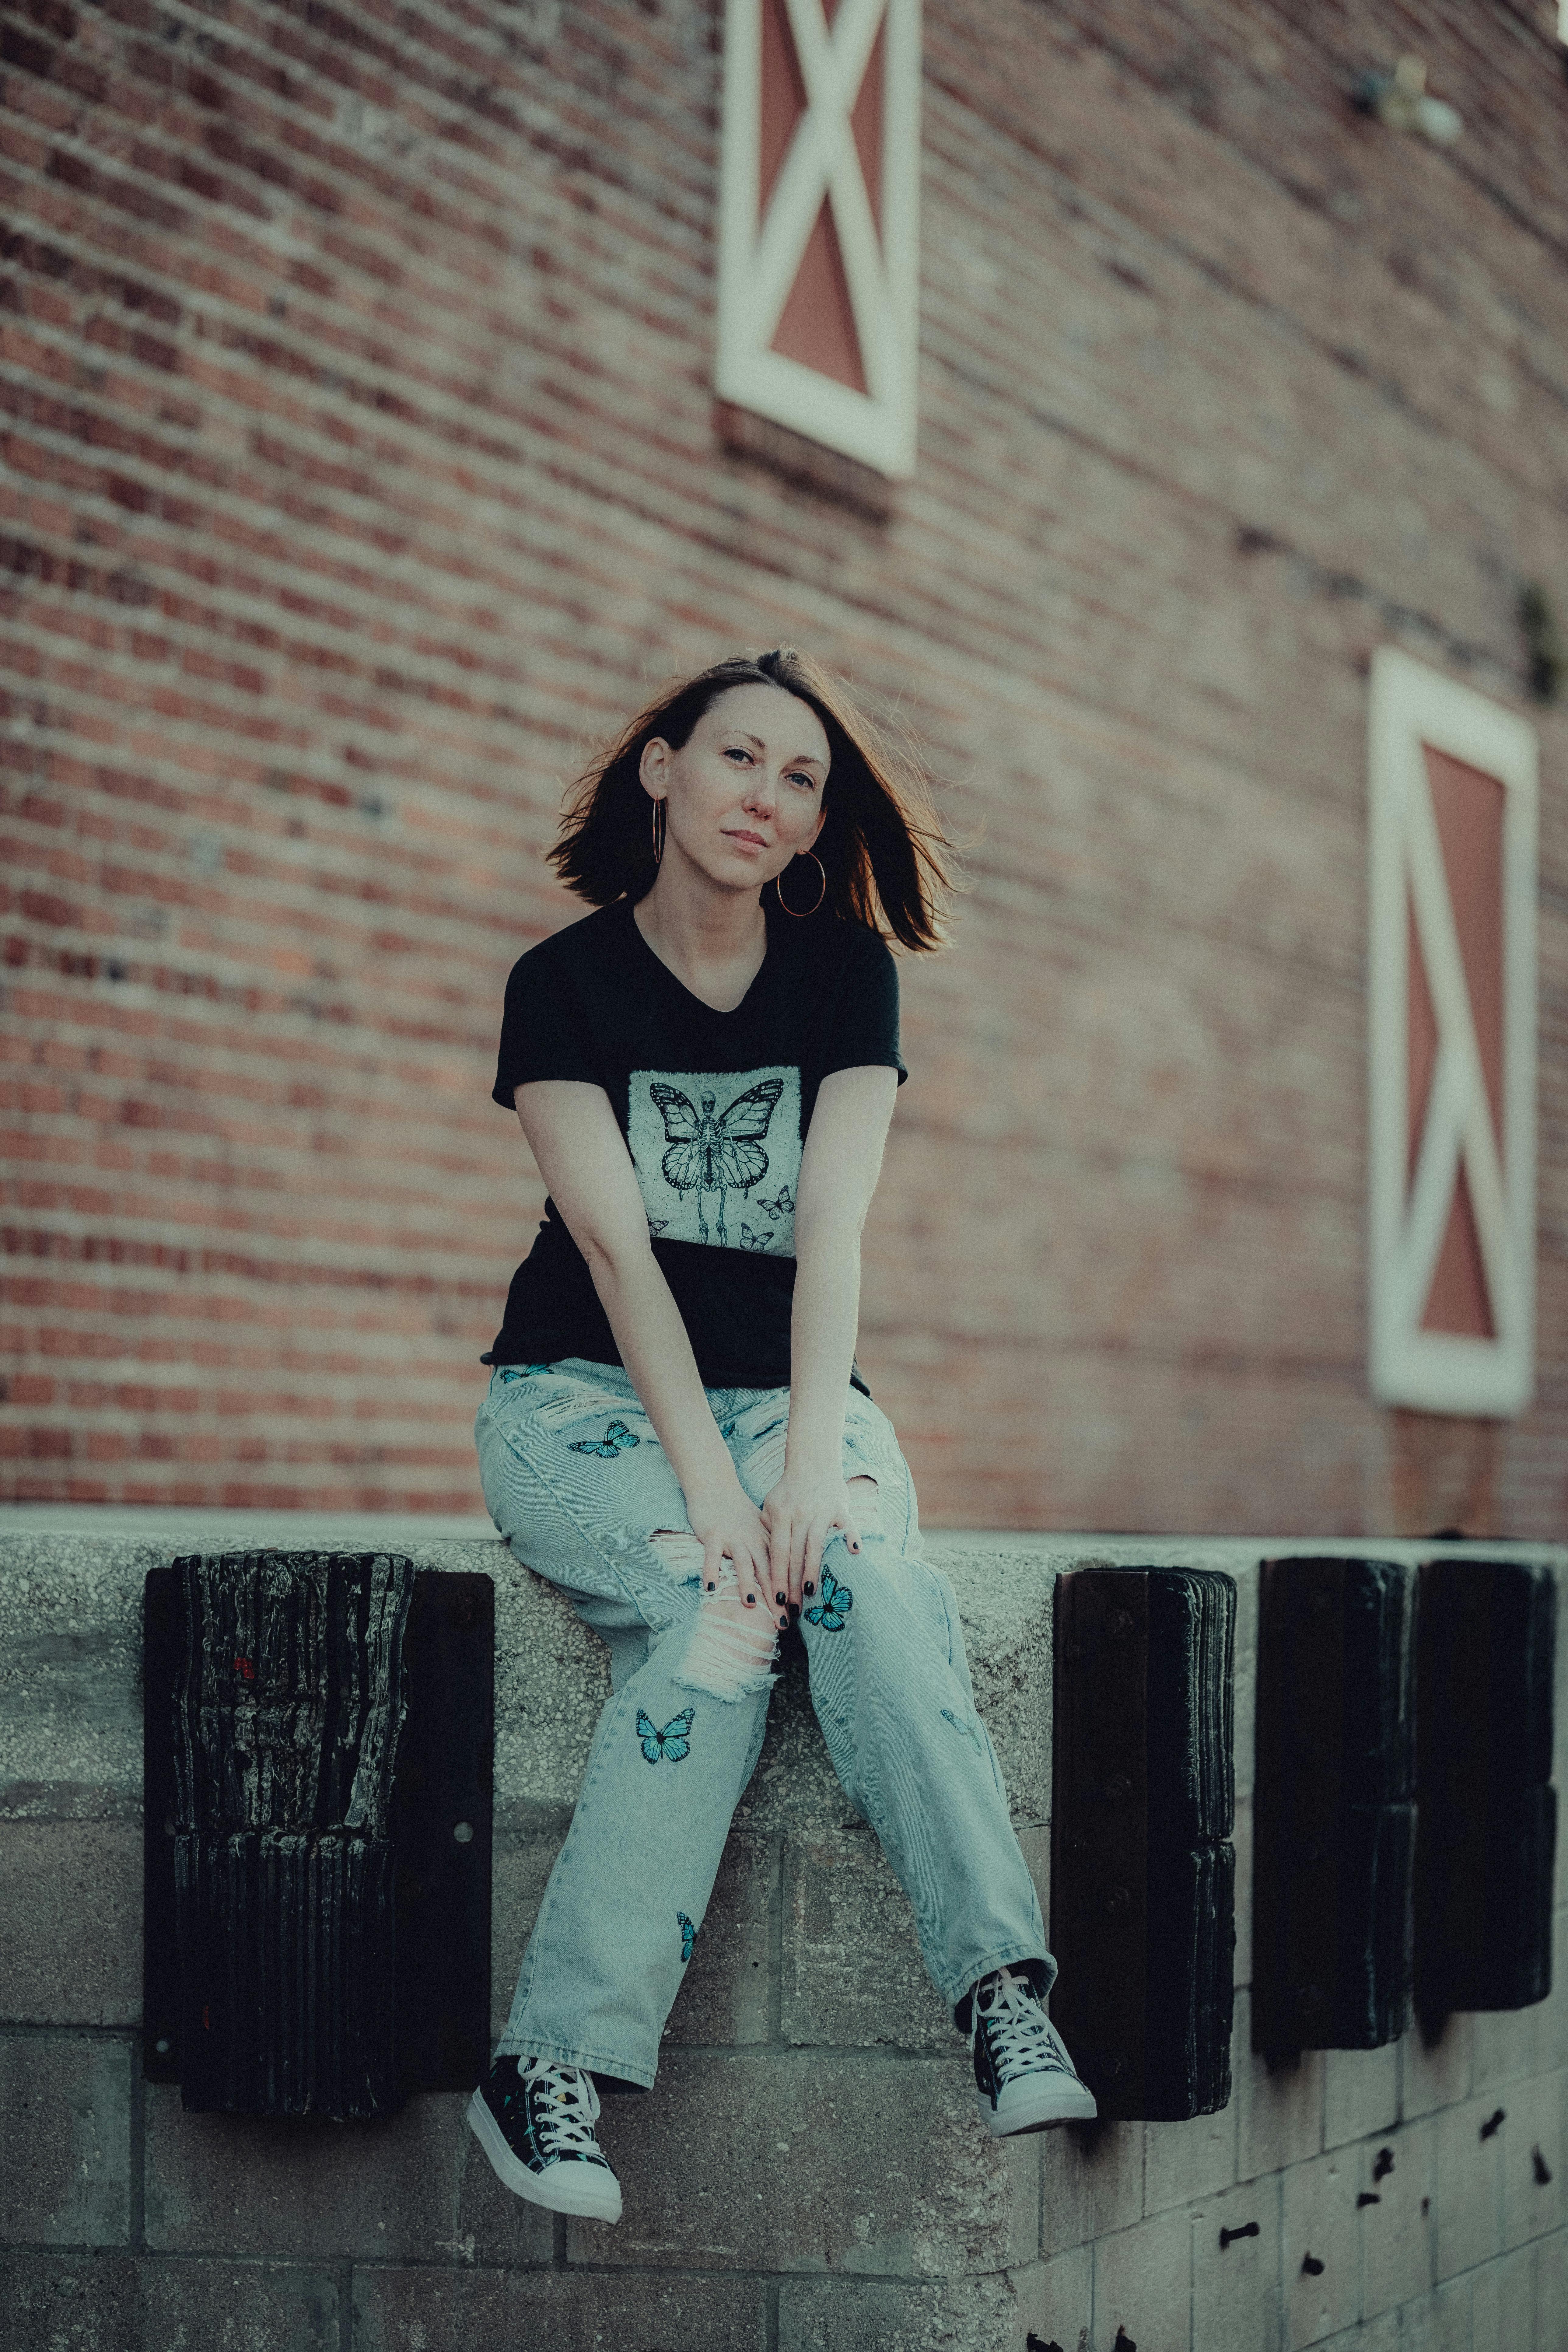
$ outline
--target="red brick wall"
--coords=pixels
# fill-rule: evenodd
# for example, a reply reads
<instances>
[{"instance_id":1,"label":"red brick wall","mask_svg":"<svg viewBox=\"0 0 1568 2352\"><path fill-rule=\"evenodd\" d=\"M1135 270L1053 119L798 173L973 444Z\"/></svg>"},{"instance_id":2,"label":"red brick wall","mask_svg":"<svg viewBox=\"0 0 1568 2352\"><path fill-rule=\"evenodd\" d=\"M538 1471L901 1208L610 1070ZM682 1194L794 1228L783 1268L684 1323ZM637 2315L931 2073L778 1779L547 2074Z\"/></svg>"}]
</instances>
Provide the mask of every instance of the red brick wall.
<instances>
[{"instance_id":1,"label":"red brick wall","mask_svg":"<svg viewBox=\"0 0 1568 2352\"><path fill-rule=\"evenodd\" d=\"M720 9L710 5L10 0L0 118L5 1193L6 1487L12 1496L470 1508L478 1362L540 1200L516 1128L487 1101L501 980L513 956L571 911L540 866L563 773L655 678L733 646L793 637L899 703L927 736L973 877L951 953L904 971L910 1066L868 1242L862 1360L904 1435L933 1522L1560 1534L1568 1466L1568 853L1562 716L1543 712L1541 1394L1521 1423L1463 1424L1374 1411L1363 1377L1363 726L1369 652L1393 640L1507 702L1524 701L1518 583L1537 579L1568 609L1568 98L1547 0L1390 0L1303 9L1262 0L927 0L921 467L890 498L862 497L842 466L804 479L720 439L710 389ZM1451 155L1397 138L1349 108L1354 75L1410 47L1468 122Z\"/></svg>"}]
</instances>

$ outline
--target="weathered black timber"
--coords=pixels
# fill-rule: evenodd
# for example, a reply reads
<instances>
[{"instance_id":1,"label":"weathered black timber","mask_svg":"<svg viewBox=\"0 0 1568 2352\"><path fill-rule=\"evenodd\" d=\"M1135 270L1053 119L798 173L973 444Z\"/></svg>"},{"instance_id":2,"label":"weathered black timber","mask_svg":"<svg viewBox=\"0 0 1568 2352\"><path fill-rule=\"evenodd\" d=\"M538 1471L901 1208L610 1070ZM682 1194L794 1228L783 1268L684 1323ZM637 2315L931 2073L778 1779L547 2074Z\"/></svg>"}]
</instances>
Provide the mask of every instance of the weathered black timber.
<instances>
[{"instance_id":1,"label":"weathered black timber","mask_svg":"<svg viewBox=\"0 0 1568 2352\"><path fill-rule=\"evenodd\" d=\"M1412 1577L1395 1564L1355 1558L1291 1558L1263 1561L1260 1573L1254 1826L1253 2042L1260 2052L1281 2054L1309 2048L1373 2049L1398 2037L1411 2022L1414 1974L1412 1904L1415 1666Z\"/></svg>"},{"instance_id":2,"label":"weathered black timber","mask_svg":"<svg viewBox=\"0 0 1568 2352\"><path fill-rule=\"evenodd\" d=\"M393 1790L391 1837L396 1858L397 2037L400 2067L407 2088L469 2090L487 2070L489 2033L493 1750L493 1580L485 1574L417 1573L404 1651L407 1706Z\"/></svg>"},{"instance_id":3,"label":"weathered black timber","mask_svg":"<svg viewBox=\"0 0 1568 2352\"><path fill-rule=\"evenodd\" d=\"M1416 1791L1420 1815L1415 1869L1415 1971L1417 2009L1429 2028L1453 2010L1502 2010L1531 2005L1549 1994L1557 1793L1551 1785L1556 1609L1555 1579L1548 1568L1444 1558L1423 1565L1418 1578Z\"/></svg>"},{"instance_id":4,"label":"weathered black timber","mask_svg":"<svg viewBox=\"0 0 1568 2352\"><path fill-rule=\"evenodd\" d=\"M1153 1568L1071 1570L1057 1582L1051 1943L1061 1969L1051 2009L1104 2117L1184 2119L1221 2108L1229 2101L1234 1937L1234 1580L1219 1572Z\"/></svg>"},{"instance_id":5,"label":"weathered black timber","mask_svg":"<svg viewBox=\"0 0 1568 2352\"><path fill-rule=\"evenodd\" d=\"M343 2117L391 2113L411 2089L471 2083L488 2037L493 1587L488 1578L421 1574L395 1556L257 1553L182 1560L148 1577L145 1598L146 1893L144 1957L144 2066L151 2078L181 2081L184 2105L195 2109Z\"/></svg>"}]
</instances>

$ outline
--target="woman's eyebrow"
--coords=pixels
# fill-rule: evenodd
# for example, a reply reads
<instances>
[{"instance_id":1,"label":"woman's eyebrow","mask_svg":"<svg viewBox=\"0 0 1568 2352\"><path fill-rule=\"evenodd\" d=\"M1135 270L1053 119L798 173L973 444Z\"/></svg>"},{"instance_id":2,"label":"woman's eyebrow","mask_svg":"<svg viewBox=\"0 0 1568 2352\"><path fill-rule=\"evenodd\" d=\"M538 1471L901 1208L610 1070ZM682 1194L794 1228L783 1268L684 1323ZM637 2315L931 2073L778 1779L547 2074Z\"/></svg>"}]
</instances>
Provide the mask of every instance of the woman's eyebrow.
<instances>
[{"instance_id":1,"label":"woman's eyebrow","mask_svg":"<svg viewBox=\"0 0 1568 2352\"><path fill-rule=\"evenodd\" d=\"M791 765L813 766L826 771L826 763L814 754L803 753L792 756L784 764ZM758 751L765 755L767 748L763 740L743 730L735 729L734 732L738 737L755 747Z\"/></svg>"}]
</instances>

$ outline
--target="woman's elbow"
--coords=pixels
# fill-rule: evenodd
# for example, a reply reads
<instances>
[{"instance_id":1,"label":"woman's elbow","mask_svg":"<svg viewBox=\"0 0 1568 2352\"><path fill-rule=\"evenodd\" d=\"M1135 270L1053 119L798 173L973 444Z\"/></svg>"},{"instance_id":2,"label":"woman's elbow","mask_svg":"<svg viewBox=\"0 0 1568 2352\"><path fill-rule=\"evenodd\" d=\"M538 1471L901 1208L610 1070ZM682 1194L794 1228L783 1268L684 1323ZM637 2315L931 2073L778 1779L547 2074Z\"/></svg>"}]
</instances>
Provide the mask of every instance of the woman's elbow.
<instances>
[{"instance_id":1,"label":"woman's elbow","mask_svg":"<svg viewBox=\"0 0 1568 2352\"><path fill-rule=\"evenodd\" d=\"M653 1264L650 1238L646 1226L640 1234L626 1234L592 1230L574 1236L596 1287L622 1284Z\"/></svg>"}]
</instances>

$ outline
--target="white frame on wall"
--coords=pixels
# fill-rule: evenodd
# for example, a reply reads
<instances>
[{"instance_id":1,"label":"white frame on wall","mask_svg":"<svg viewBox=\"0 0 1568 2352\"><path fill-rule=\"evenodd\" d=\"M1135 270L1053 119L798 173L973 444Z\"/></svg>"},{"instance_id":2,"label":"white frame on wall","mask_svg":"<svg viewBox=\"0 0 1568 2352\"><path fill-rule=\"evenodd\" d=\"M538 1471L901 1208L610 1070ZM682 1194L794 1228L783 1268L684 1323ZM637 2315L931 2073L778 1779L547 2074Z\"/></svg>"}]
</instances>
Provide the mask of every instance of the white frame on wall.
<instances>
[{"instance_id":1,"label":"white frame on wall","mask_svg":"<svg viewBox=\"0 0 1568 2352\"><path fill-rule=\"evenodd\" d=\"M895 478L911 474L915 457L921 89L921 0L841 0L830 32L820 0L784 0L807 102L761 220L762 0L727 0L715 384L719 395ZM865 394L770 348L826 195L837 232L867 384ZM879 240L849 118L879 30L885 25Z\"/></svg>"},{"instance_id":2,"label":"white frame on wall","mask_svg":"<svg viewBox=\"0 0 1568 2352\"><path fill-rule=\"evenodd\" d=\"M1374 654L1369 711L1369 1380L1376 1401L1446 1413L1510 1417L1526 1409L1533 1389L1535 1242L1536 886L1538 752L1535 730L1520 716L1392 647ZM1424 744L1473 767L1502 784L1502 1150L1498 1148L1423 750ZM1468 1181L1495 1338L1423 1330L1421 1325L1461 1168ZM1408 1182L1409 913L1413 911L1437 1031L1436 1054L1413 1181Z\"/></svg>"}]
</instances>

